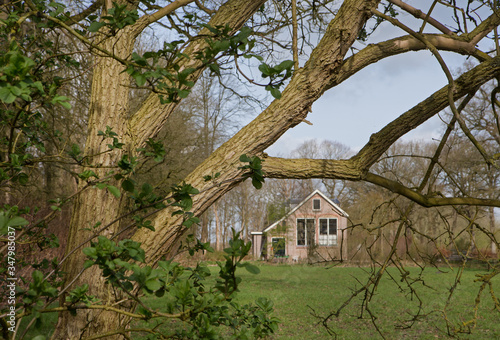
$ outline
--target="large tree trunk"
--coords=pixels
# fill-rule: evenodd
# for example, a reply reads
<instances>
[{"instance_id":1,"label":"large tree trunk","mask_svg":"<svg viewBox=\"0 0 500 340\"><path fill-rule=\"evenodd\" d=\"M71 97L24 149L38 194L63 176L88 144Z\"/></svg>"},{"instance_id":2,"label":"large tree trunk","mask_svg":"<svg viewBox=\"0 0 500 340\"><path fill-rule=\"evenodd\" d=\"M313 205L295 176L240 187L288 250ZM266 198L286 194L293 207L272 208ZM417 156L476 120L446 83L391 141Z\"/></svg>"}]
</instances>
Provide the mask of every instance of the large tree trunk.
<instances>
[{"instance_id":1,"label":"large tree trunk","mask_svg":"<svg viewBox=\"0 0 500 340\"><path fill-rule=\"evenodd\" d=\"M120 150L114 150L110 153L107 145L112 143L110 139L104 140L102 136L98 136L98 131L105 131L107 126L111 127L118 135L120 142L127 143L126 123L129 112L128 104L130 79L128 74L123 72L124 66L113 58L105 57L98 57L95 63L92 82L92 95L90 105L88 131L84 154L87 158L85 162L94 166L86 168L93 171L103 179L124 153ZM76 248L93 233L92 227L101 222L100 227L106 225L118 217L120 213L122 200L113 196L109 191L92 188L88 188L81 193L74 202L66 251L68 252ZM103 311L85 310L79 310L76 318L64 312L60 316L53 339L73 339L105 332L117 329L121 322L117 314ZM70 290L85 283L89 283L89 294L97 296L104 303L114 296L109 286L104 284L104 280L98 267L94 266L82 272L82 265L86 258L80 247L63 265L63 271L67 273L68 282L76 278ZM102 47L123 58L128 56L132 50L134 42L125 32L103 42ZM117 222L101 234L108 236L112 235L118 228ZM80 180L79 189L83 188L87 183ZM112 180L108 184L117 185ZM63 303L65 295L60 299ZM84 247L90 246L88 242Z\"/></svg>"},{"instance_id":2,"label":"large tree trunk","mask_svg":"<svg viewBox=\"0 0 500 340\"><path fill-rule=\"evenodd\" d=\"M127 60L132 52L136 38L148 21L144 20L120 30L117 34L102 41L99 46L113 54L117 59L101 55L96 58L93 74L88 129L88 135L85 146L86 164L93 165L87 169L94 171L100 178L104 178L109 170L114 168L124 153L120 149L109 152L107 144L111 142L98 135L98 131L105 131L107 126L111 127L130 153L159 131L170 114L177 107L178 103L161 105L157 95L153 93L133 117L129 117L129 94L130 76L124 71L125 67L116 59ZM123 202L107 191L91 188L82 192L74 202L67 246L67 254L91 236L93 231L87 230L100 222L102 227L115 220L121 214ZM116 330L127 328L127 320L115 313L91 310L79 310L76 317L66 312L61 313L52 339L78 339L98 334L109 333L108 339L116 337ZM86 258L81 250L90 244L86 243L75 252L64 263L62 268L66 274L66 284L71 284L70 290L77 286L88 283L90 287L88 294L97 296L104 304L119 300L119 292L112 291L104 282L101 272L96 265L82 272L82 266ZM239 29L260 7L265 1L230 0L219 9L210 22L212 26L227 24L233 28L232 33L236 33ZM189 54L204 48L206 44L203 40L195 40L184 53ZM200 67L200 62L193 58L178 62L183 67ZM180 224L178 218L173 218L169 226L173 236L177 236L177 226ZM119 223L115 223L101 233L107 236L113 235L118 229ZM165 254L157 247L148 249L147 244L144 248L147 252L156 253L158 259ZM194 82L202 72L201 68L192 78ZM80 182L79 190L87 184ZM64 303L65 296L61 295L60 302ZM127 306L113 306L127 310ZM204 29L200 34L207 34L208 30ZM108 182L119 187L119 183Z\"/></svg>"}]
</instances>

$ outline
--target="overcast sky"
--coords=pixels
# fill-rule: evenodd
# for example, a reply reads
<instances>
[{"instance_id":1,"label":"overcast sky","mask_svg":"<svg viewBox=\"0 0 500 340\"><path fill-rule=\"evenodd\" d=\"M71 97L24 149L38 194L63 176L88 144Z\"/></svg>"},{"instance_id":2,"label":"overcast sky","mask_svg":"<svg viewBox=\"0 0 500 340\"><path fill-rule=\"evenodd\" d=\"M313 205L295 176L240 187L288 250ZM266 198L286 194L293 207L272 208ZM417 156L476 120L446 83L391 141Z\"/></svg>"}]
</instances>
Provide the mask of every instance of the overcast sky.
<instances>
[{"instance_id":1,"label":"overcast sky","mask_svg":"<svg viewBox=\"0 0 500 340\"><path fill-rule=\"evenodd\" d=\"M370 135L378 131L391 121L426 98L434 92L447 84L446 78L440 67L428 51L422 51L389 58L363 70L336 88L332 89L323 95L312 107L312 111L307 118L313 125L302 123L286 132L273 146L268 149L269 154L285 154L306 140L311 139L338 141L358 151L369 139ZM444 126L437 116L405 136L404 139L415 139L427 141L438 137ZM457 67L463 64L464 59L451 56L447 57L455 63L448 63Z\"/></svg>"},{"instance_id":2,"label":"overcast sky","mask_svg":"<svg viewBox=\"0 0 500 340\"><path fill-rule=\"evenodd\" d=\"M447 80L436 59L429 51L407 53L391 57L369 66L341 84L325 93L312 107L312 111L307 118L313 125L302 123L286 132L276 143L267 150L270 155L285 156L304 141L310 139L338 141L358 151L369 139L370 135L378 131L388 123L429 96L434 92L447 84ZM433 138L440 138L440 133L445 127L436 116L403 138L429 141ZM385 22L371 38L369 42L377 42L404 35L403 31ZM463 66L465 57L452 53L441 52L451 71ZM406 16L397 17L406 24L413 19ZM426 3L430 1L419 1L420 4ZM415 20L414 25L421 25ZM419 6L413 1L413 6Z\"/></svg>"}]
</instances>

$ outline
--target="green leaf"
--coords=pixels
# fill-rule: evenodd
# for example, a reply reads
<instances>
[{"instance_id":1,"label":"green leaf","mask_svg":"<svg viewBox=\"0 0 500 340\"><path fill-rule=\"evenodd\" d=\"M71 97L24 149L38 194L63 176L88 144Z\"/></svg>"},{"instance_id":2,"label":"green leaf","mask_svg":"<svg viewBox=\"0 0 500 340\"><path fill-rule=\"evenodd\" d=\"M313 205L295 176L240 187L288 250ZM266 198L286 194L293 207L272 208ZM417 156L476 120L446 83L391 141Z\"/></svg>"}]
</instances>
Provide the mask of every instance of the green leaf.
<instances>
[{"instance_id":1,"label":"green leaf","mask_svg":"<svg viewBox=\"0 0 500 340\"><path fill-rule=\"evenodd\" d=\"M291 69L293 67L294 63L295 62L291 60L288 60L281 62L279 65L275 66L275 69L280 72L286 69Z\"/></svg>"},{"instance_id":2,"label":"green leaf","mask_svg":"<svg viewBox=\"0 0 500 340\"><path fill-rule=\"evenodd\" d=\"M34 287L38 286L42 283L43 279L43 273L41 271L35 270L32 274L33 281L32 283Z\"/></svg>"},{"instance_id":3,"label":"green leaf","mask_svg":"<svg viewBox=\"0 0 500 340\"><path fill-rule=\"evenodd\" d=\"M220 69L219 65L215 64L209 64L208 66L212 72L213 72L217 75L220 75Z\"/></svg>"},{"instance_id":4,"label":"green leaf","mask_svg":"<svg viewBox=\"0 0 500 340\"><path fill-rule=\"evenodd\" d=\"M129 179L127 179L122 182L122 187L125 191L133 193L135 188L134 182Z\"/></svg>"},{"instance_id":5,"label":"green leaf","mask_svg":"<svg viewBox=\"0 0 500 340\"><path fill-rule=\"evenodd\" d=\"M28 225L29 223L27 220L19 216L15 216L17 217L14 217L7 222L7 226L13 227L17 226L21 226Z\"/></svg>"},{"instance_id":6,"label":"green leaf","mask_svg":"<svg viewBox=\"0 0 500 340\"><path fill-rule=\"evenodd\" d=\"M251 165L252 169L253 169L257 170L262 168L261 164L262 162L260 158L258 157L253 157Z\"/></svg>"},{"instance_id":7,"label":"green leaf","mask_svg":"<svg viewBox=\"0 0 500 340\"><path fill-rule=\"evenodd\" d=\"M133 76L138 86L140 87L144 86L147 80L147 78L144 74L140 73L137 73L133 75Z\"/></svg>"},{"instance_id":8,"label":"green leaf","mask_svg":"<svg viewBox=\"0 0 500 340\"><path fill-rule=\"evenodd\" d=\"M181 98L185 98L189 95L190 91L188 90L181 90L178 92L178 96Z\"/></svg>"},{"instance_id":9,"label":"green leaf","mask_svg":"<svg viewBox=\"0 0 500 340\"><path fill-rule=\"evenodd\" d=\"M200 222L199 220L200 219L196 217L192 217L188 219L183 222L182 225L186 226L188 228L192 226L194 224L196 224Z\"/></svg>"},{"instance_id":10,"label":"green leaf","mask_svg":"<svg viewBox=\"0 0 500 340\"><path fill-rule=\"evenodd\" d=\"M78 175L79 178L83 180L86 180L92 177L98 177L95 173L94 171L90 170L85 170L85 171L79 174Z\"/></svg>"},{"instance_id":11,"label":"green leaf","mask_svg":"<svg viewBox=\"0 0 500 340\"><path fill-rule=\"evenodd\" d=\"M270 91L271 95L276 99L280 99L281 97L281 92L276 88L272 88Z\"/></svg>"},{"instance_id":12,"label":"green leaf","mask_svg":"<svg viewBox=\"0 0 500 340\"><path fill-rule=\"evenodd\" d=\"M89 27L88 30L91 32L96 32L102 27L106 25L106 23L104 22L92 22Z\"/></svg>"},{"instance_id":13,"label":"green leaf","mask_svg":"<svg viewBox=\"0 0 500 340\"><path fill-rule=\"evenodd\" d=\"M10 86L10 90L14 95L18 97L19 96L23 93L21 89L16 86Z\"/></svg>"},{"instance_id":14,"label":"green leaf","mask_svg":"<svg viewBox=\"0 0 500 340\"><path fill-rule=\"evenodd\" d=\"M96 248L92 247L87 247L83 249L82 252L89 257L94 258L98 257L97 256L97 252Z\"/></svg>"},{"instance_id":15,"label":"green leaf","mask_svg":"<svg viewBox=\"0 0 500 340\"><path fill-rule=\"evenodd\" d=\"M162 285L159 281L159 280L155 278L156 279L148 279L145 283L145 285L149 290L154 292L162 287Z\"/></svg>"},{"instance_id":16,"label":"green leaf","mask_svg":"<svg viewBox=\"0 0 500 340\"><path fill-rule=\"evenodd\" d=\"M62 101L58 103L60 104L60 105L69 110L72 107L70 103L63 101Z\"/></svg>"},{"instance_id":17,"label":"green leaf","mask_svg":"<svg viewBox=\"0 0 500 340\"><path fill-rule=\"evenodd\" d=\"M272 73L268 65L264 63L260 65L259 65L258 69L262 72L262 77L266 78L267 77Z\"/></svg>"},{"instance_id":18,"label":"green leaf","mask_svg":"<svg viewBox=\"0 0 500 340\"><path fill-rule=\"evenodd\" d=\"M107 185L107 187L108 191L116 197L118 198L122 195L121 194L118 188L114 186L110 185Z\"/></svg>"},{"instance_id":19,"label":"green leaf","mask_svg":"<svg viewBox=\"0 0 500 340\"><path fill-rule=\"evenodd\" d=\"M96 186L97 188L102 190L103 189L107 188L107 184L103 183L97 183Z\"/></svg>"},{"instance_id":20,"label":"green leaf","mask_svg":"<svg viewBox=\"0 0 500 340\"><path fill-rule=\"evenodd\" d=\"M15 101L16 97L7 87L3 87L1 88L0 89L0 101L1 99L4 103L9 104Z\"/></svg>"},{"instance_id":21,"label":"green leaf","mask_svg":"<svg viewBox=\"0 0 500 340\"><path fill-rule=\"evenodd\" d=\"M251 264L252 263L247 262L243 264L243 265L248 272L252 274L258 274L260 273L260 269L256 266Z\"/></svg>"},{"instance_id":22,"label":"green leaf","mask_svg":"<svg viewBox=\"0 0 500 340\"><path fill-rule=\"evenodd\" d=\"M68 102L69 98L65 96L55 96L51 101L52 104L59 104L65 108L67 109L71 109L71 104Z\"/></svg>"},{"instance_id":23,"label":"green leaf","mask_svg":"<svg viewBox=\"0 0 500 340\"><path fill-rule=\"evenodd\" d=\"M42 83L39 81L37 81L35 82L31 85L39 91L39 92L44 93L45 93L43 87Z\"/></svg>"},{"instance_id":24,"label":"green leaf","mask_svg":"<svg viewBox=\"0 0 500 340\"><path fill-rule=\"evenodd\" d=\"M245 26L243 27L242 27L239 34L237 35L241 41L242 40L246 39L254 32L249 27Z\"/></svg>"},{"instance_id":25,"label":"green leaf","mask_svg":"<svg viewBox=\"0 0 500 340\"><path fill-rule=\"evenodd\" d=\"M245 154L244 154L240 156L239 160L242 162L251 162L251 159Z\"/></svg>"},{"instance_id":26,"label":"green leaf","mask_svg":"<svg viewBox=\"0 0 500 340\"><path fill-rule=\"evenodd\" d=\"M86 269L92 266L93 264L94 266L94 261L90 260L86 260L84 263L84 269Z\"/></svg>"},{"instance_id":27,"label":"green leaf","mask_svg":"<svg viewBox=\"0 0 500 340\"><path fill-rule=\"evenodd\" d=\"M257 189L261 189L263 185L262 182L254 178L252 178L252 185Z\"/></svg>"}]
</instances>

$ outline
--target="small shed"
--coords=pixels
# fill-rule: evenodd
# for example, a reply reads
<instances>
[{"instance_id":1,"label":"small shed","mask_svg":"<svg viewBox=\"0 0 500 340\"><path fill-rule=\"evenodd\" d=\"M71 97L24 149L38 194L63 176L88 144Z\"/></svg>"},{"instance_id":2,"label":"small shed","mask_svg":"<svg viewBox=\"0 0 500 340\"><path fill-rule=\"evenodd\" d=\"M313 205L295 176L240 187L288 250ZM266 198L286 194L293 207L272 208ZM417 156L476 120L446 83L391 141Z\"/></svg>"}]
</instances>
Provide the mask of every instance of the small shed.
<instances>
[{"instance_id":1,"label":"small shed","mask_svg":"<svg viewBox=\"0 0 500 340\"><path fill-rule=\"evenodd\" d=\"M282 218L259 232L252 232L253 254L256 259L278 259L282 261L301 261L315 257L327 259L346 258L346 246L347 238L346 231L348 214L340 208L338 204L330 199L318 189L302 200L292 205L289 212Z\"/></svg>"}]
</instances>

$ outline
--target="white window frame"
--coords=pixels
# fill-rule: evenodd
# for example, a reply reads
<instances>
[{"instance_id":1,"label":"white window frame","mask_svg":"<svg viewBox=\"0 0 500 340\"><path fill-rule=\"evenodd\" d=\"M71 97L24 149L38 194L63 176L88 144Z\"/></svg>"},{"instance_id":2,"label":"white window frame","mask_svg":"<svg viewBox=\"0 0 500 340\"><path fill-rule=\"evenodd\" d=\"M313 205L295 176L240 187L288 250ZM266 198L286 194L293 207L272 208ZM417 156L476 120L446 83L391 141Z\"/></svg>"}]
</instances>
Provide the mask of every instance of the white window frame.
<instances>
[{"instance_id":1,"label":"white window frame","mask_svg":"<svg viewBox=\"0 0 500 340\"><path fill-rule=\"evenodd\" d=\"M312 244L308 241L307 223L308 219L313 221L313 232L314 238L313 242L317 241L316 240L316 219L312 218L297 218L296 221L296 245L299 247L306 247ZM304 245L300 245L298 244L299 238L298 221L300 220L304 220L305 243Z\"/></svg>"},{"instance_id":2,"label":"white window frame","mask_svg":"<svg viewBox=\"0 0 500 340\"><path fill-rule=\"evenodd\" d=\"M334 246L338 244L338 218L319 218L318 221L318 245L323 246ZM335 220L336 228L336 233L331 235L330 234L330 220ZM322 234L321 227L321 223L322 219L327 221L326 229L327 233L326 234Z\"/></svg>"}]
</instances>

